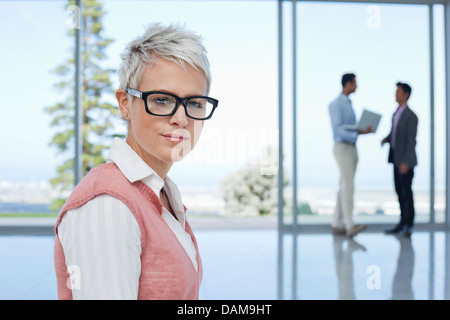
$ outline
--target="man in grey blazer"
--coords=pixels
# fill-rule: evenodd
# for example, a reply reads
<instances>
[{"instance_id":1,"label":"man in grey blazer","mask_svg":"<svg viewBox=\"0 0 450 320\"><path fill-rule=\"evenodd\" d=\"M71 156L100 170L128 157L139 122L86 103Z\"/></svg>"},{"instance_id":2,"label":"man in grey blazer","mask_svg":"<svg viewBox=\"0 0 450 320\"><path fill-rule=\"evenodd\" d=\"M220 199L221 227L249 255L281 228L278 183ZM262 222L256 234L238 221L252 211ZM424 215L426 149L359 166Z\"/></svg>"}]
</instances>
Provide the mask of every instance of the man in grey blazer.
<instances>
[{"instance_id":1,"label":"man in grey blazer","mask_svg":"<svg viewBox=\"0 0 450 320\"><path fill-rule=\"evenodd\" d=\"M412 187L412 182L414 175L414 168L417 164L417 158L415 148L418 123L418 119L414 112L408 107L407 102L411 94L411 88L407 83L397 83L396 100L398 103L398 107L392 118L392 129L388 136L382 140L381 144L390 143L390 148L388 162L393 163L395 188L398 198L401 214L400 222L395 226L384 231L388 233L395 233L402 232L408 237L411 235L414 222L414 218L415 214Z\"/></svg>"}]
</instances>

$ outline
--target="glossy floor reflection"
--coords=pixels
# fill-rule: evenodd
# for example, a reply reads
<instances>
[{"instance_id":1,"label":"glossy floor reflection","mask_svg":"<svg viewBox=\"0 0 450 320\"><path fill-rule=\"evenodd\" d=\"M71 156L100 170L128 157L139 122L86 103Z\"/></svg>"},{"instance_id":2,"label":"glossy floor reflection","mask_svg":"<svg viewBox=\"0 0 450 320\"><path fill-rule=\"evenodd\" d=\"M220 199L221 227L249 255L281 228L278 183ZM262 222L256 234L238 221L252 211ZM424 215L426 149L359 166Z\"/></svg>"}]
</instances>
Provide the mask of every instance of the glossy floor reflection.
<instances>
[{"instance_id":1,"label":"glossy floor reflection","mask_svg":"<svg viewBox=\"0 0 450 320\"><path fill-rule=\"evenodd\" d=\"M333 236L329 233L313 234L279 234L277 230L198 230L196 233L204 264L204 277L200 292L200 299L271 299L384 299L450 299L450 260L446 253L450 247L449 231L419 231L414 233L411 239L374 232L365 232L351 239L344 236ZM56 299L55 278L53 270L53 236L26 236L0 235L0 299Z\"/></svg>"},{"instance_id":2,"label":"glossy floor reflection","mask_svg":"<svg viewBox=\"0 0 450 320\"><path fill-rule=\"evenodd\" d=\"M204 299L350 299L378 300L407 299L433 300L434 299L450 299L450 261L446 254L450 246L449 233L442 231L416 231L410 239L402 236L387 235L377 232L366 232L351 238L344 236L334 236L328 233L316 234L279 234L274 231L212 231L199 233L199 242L202 246L205 268L205 275L201 294Z\"/></svg>"}]
</instances>

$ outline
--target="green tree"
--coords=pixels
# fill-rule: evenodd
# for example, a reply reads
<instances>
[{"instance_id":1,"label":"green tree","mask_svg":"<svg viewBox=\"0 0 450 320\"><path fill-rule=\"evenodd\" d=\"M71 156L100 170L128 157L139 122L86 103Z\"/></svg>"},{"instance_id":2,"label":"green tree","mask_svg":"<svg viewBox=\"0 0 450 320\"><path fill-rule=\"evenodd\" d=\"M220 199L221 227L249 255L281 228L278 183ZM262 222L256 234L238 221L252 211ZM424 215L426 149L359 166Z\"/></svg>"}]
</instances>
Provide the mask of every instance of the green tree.
<instances>
[{"instance_id":1,"label":"green tree","mask_svg":"<svg viewBox=\"0 0 450 320\"><path fill-rule=\"evenodd\" d=\"M105 14L102 3L95 0L82 0L82 14L80 27L82 43L81 71L82 75L82 139L83 143L82 156L82 172L84 176L89 169L104 162L104 150L108 148L113 137L120 136L114 129L115 125L120 117L120 112L116 106L107 102L106 98L114 93L110 76L117 71L110 68L104 68L102 64L106 59L106 49L114 41L104 36L102 20ZM51 117L50 126L56 130L49 144L54 147L64 160L57 168L57 175L49 181L63 193L72 190L74 183L74 153L73 149L74 143L74 68L75 56L73 55L56 67L52 72L58 76L60 80L53 87L61 94L62 100L52 106L48 106L45 110ZM52 209L57 210L62 206L66 199L62 197L54 201ZM68 34L74 39L75 29L68 29ZM75 4L75 1L68 1L67 7Z\"/></svg>"},{"instance_id":2,"label":"green tree","mask_svg":"<svg viewBox=\"0 0 450 320\"><path fill-rule=\"evenodd\" d=\"M314 215L314 211L313 213L311 206L307 203L305 202L301 202L299 205L298 210L298 214L305 215Z\"/></svg>"}]
</instances>

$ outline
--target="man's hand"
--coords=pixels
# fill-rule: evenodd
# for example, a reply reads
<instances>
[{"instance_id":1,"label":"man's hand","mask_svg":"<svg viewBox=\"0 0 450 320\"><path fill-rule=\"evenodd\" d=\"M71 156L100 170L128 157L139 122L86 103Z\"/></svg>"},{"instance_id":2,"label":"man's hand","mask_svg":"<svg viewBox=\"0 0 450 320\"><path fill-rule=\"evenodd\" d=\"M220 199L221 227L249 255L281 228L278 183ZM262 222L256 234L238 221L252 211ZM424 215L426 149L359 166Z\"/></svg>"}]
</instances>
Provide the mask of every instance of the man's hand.
<instances>
[{"instance_id":1,"label":"man's hand","mask_svg":"<svg viewBox=\"0 0 450 320\"><path fill-rule=\"evenodd\" d=\"M388 142L387 138L384 138L381 142L381 146L382 146L386 143Z\"/></svg>"},{"instance_id":2,"label":"man's hand","mask_svg":"<svg viewBox=\"0 0 450 320\"><path fill-rule=\"evenodd\" d=\"M358 134L365 134L372 133L373 129L372 126L369 126L368 128L364 130L358 131Z\"/></svg>"},{"instance_id":3,"label":"man's hand","mask_svg":"<svg viewBox=\"0 0 450 320\"><path fill-rule=\"evenodd\" d=\"M399 169L399 173L405 175L403 174L407 174L409 170L409 166L405 163L401 163Z\"/></svg>"}]
</instances>

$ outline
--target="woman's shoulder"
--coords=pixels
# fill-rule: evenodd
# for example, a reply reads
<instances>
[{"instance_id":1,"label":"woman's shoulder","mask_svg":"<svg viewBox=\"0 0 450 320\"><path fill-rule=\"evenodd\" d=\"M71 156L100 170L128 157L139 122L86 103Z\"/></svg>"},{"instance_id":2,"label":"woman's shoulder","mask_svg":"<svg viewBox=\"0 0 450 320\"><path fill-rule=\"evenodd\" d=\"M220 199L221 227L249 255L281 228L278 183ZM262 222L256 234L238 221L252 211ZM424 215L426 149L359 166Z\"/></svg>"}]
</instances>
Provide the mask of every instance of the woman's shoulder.
<instances>
[{"instance_id":1,"label":"woman's shoulder","mask_svg":"<svg viewBox=\"0 0 450 320\"><path fill-rule=\"evenodd\" d=\"M104 163L97 166L90 170L82 180L83 181L90 180L88 179L94 180L98 180L102 178L108 178L108 180L115 179L122 179L126 178L120 170L118 166L113 162L107 162L109 163Z\"/></svg>"},{"instance_id":2,"label":"woman's shoulder","mask_svg":"<svg viewBox=\"0 0 450 320\"><path fill-rule=\"evenodd\" d=\"M111 215L127 215L131 213L130 209L124 201L117 197L110 194L104 193L95 196L86 201L82 204L78 206L71 207L65 210L65 215L69 215L73 216L76 214L86 214L107 213Z\"/></svg>"},{"instance_id":3,"label":"woman's shoulder","mask_svg":"<svg viewBox=\"0 0 450 320\"><path fill-rule=\"evenodd\" d=\"M88 174L75 186L66 202L65 207L78 206L102 194L108 194L119 199L123 200L121 195L130 183L114 163L104 163L90 170Z\"/></svg>"},{"instance_id":4,"label":"woman's shoulder","mask_svg":"<svg viewBox=\"0 0 450 320\"><path fill-rule=\"evenodd\" d=\"M102 194L93 198L81 206L68 210L56 227L58 231L58 235L63 239L60 240L66 243L70 235L76 236L77 230L89 230L99 232L107 230L113 230L117 231L123 229L136 234L140 234L140 229L137 221L131 211L125 203L116 197L106 194Z\"/></svg>"},{"instance_id":5,"label":"woman's shoulder","mask_svg":"<svg viewBox=\"0 0 450 320\"><path fill-rule=\"evenodd\" d=\"M67 213L100 212L108 212L111 214L118 214L129 213L131 212L127 205L120 199L112 195L108 194L101 194L94 197L86 202L82 205L78 207L67 210Z\"/></svg>"}]
</instances>

